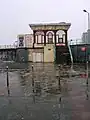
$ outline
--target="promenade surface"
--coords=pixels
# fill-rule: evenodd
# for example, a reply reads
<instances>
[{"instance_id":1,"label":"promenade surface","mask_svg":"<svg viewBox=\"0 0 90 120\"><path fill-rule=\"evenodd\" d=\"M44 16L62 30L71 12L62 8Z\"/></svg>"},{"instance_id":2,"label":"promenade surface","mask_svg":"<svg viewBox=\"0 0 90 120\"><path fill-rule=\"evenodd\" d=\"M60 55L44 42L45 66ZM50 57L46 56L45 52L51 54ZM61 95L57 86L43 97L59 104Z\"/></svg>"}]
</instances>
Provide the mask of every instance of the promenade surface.
<instances>
[{"instance_id":1,"label":"promenade surface","mask_svg":"<svg viewBox=\"0 0 90 120\"><path fill-rule=\"evenodd\" d=\"M21 70L16 70L10 71L9 69L9 81L10 85L8 90L7 88L6 75L6 71L2 70L1 72L0 70L0 120L90 120L90 78L88 86L86 84L86 79L83 75L81 76L76 76L72 77L70 76L60 77L60 86L58 85L59 81L58 72L59 74L57 65L51 64L42 64L38 63L33 65L34 68L32 73L32 69L31 64L22 64L17 65L13 63L11 67L9 63L9 68L13 68L15 69L17 68ZM84 71L85 73L85 67L75 66L75 70L79 71L83 74ZM69 67L64 68L60 69L60 74L63 74L63 71L70 71ZM2 65L1 63L1 68L5 68L6 64L4 62ZM32 82L34 79L34 87L32 87ZM33 91L34 88L34 93Z\"/></svg>"}]
</instances>

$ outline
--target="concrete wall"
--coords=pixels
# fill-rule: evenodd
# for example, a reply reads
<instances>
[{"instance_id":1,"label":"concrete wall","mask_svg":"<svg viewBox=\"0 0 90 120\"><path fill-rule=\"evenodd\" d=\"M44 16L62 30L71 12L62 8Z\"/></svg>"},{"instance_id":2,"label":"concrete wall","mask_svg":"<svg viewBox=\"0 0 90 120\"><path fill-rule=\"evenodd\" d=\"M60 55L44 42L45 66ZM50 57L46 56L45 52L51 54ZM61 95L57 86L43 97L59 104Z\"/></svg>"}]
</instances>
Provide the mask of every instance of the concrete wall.
<instances>
[{"instance_id":1,"label":"concrete wall","mask_svg":"<svg viewBox=\"0 0 90 120\"><path fill-rule=\"evenodd\" d=\"M41 58L41 63L42 61L43 63L43 56L44 50L39 48L40 49L28 49L28 61L31 62L36 62L40 61ZM40 58L39 58L39 57L40 57Z\"/></svg>"},{"instance_id":2,"label":"concrete wall","mask_svg":"<svg viewBox=\"0 0 90 120\"><path fill-rule=\"evenodd\" d=\"M39 49L41 48L37 49L33 49L33 52L40 53L44 53L44 49Z\"/></svg>"},{"instance_id":3,"label":"concrete wall","mask_svg":"<svg viewBox=\"0 0 90 120\"><path fill-rule=\"evenodd\" d=\"M28 62L28 50L23 48L21 49L17 49L16 54L16 61L19 62Z\"/></svg>"},{"instance_id":4,"label":"concrete wall","mask_svg":"<svg viewBox=\"0 0 90 120\"><path fill-rule=\"evenodd\" d=\"M55 48L53 44L49 44L45 46L44 47L44 62L54 62L54 50Z\"/></svg>"},{"instance_id":5,"label":"concrete wall","mask_svg":"<svg viewBox=\"0 0 90 120\"><path fill-rule=\"evenodd\" d=\"M35 43L34 46L36 49L37 47L40 48L44 47L44 44L39 44Z\"/></svg>"},{"instance_id":6,"label":"concrete wall","mask_svg":"<svg viewBox=\"0 0 90 120\"><path fill-rule=\"evenodd\" d=\"M33 54L32 52L33 56L33 62L43 62L43 57L44 49L39 49L41 48L37 49L33 49Z\"/></svg>"},{"instance_id":7,"label":"concrete wall","mask_svg":"<svg viewBox=\"0 0 90 120\"><path fill-rule=\"evenodd\" d=\"M28 61L31 62L33 61L33 55L32 52L33 54L33 49L28 49Z\"/></svg>"}]
</instances>

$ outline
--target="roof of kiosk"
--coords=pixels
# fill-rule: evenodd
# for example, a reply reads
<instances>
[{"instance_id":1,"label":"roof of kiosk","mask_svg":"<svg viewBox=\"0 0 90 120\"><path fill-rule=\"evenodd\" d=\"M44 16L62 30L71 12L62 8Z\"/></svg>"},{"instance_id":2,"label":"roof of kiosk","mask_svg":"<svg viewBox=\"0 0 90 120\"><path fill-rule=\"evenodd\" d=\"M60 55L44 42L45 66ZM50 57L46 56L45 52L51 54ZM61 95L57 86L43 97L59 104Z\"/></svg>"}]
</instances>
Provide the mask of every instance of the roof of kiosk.
<instances>
[{"instance_id":1,"label":"roof of kiosk","mask_svg":"<svg viewBox=\"0 0 90 120\"><path fill-rule=\"evenodd\" d=\"M70 28L71 24L72 23L61 22L59 23L48 23L44 24L46 23L42 24L29 24L30 28L33 30L68 30Z\"/></svg>"}]
</instances>

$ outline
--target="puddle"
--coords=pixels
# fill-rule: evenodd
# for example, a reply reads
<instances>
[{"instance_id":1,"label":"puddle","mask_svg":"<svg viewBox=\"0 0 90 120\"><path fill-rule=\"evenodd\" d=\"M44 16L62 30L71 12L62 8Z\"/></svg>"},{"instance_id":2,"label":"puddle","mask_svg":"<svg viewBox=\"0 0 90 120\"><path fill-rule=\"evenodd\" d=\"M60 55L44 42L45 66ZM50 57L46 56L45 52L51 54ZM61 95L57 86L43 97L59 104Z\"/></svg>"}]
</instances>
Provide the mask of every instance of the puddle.
<instances>
[{"instance_id":1,"label":"puddle","mask_svg":"<svg viewBox=\"0 0 90 120\"><path fill-rule=\"evenodd\" d=\"M0 120L5 120L3 119L9 120L22 119L29 120L29 119L33 120L37 120L37 118L40 120L60 120L58 119L65 120L76 120L85 119L85 112L88 117L88 119L90 119L89 112L90 112L89 101L89 94L90 96L89 87L89 83L87 87L86 82L86 78L68 76L70 77L60 77L57 74L58 67L53 64L34 64L34 71L32 72L30 66L29 70L25 71L24 70L9 72L9 79L10 85L9 92L7 91L6 82L6 73L0 73ZM32 81L34 81L33 85ZM65 69L62 70L65 71ZM23 75L23 77L20 76Z\"/></svg>"}]
</instances>

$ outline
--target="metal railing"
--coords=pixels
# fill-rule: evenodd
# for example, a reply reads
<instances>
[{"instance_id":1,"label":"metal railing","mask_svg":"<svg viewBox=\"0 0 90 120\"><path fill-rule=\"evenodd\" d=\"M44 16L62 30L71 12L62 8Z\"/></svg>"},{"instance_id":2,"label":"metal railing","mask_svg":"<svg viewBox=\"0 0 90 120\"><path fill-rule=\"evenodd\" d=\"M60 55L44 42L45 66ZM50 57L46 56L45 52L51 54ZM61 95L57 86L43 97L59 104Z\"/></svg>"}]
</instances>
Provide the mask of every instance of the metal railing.
<instances>
[{"instance_id":1,"label":"metal railing","mask_svg":"<svg viewBox=\"0 0 90 120\"><path fill-rule=\"evenodd\" d=\"M0 49L8 49L17 48L17 46L15 45L0 45Z\"/></svg>"}]
</instances>

